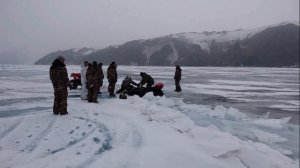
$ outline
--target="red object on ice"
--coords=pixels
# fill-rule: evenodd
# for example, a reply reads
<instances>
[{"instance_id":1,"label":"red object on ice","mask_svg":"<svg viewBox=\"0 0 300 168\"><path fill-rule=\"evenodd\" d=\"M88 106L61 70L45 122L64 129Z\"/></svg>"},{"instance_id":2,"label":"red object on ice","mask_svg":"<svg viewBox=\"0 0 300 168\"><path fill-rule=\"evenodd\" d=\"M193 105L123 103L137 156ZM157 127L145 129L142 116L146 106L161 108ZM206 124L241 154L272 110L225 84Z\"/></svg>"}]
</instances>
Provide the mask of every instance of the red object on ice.
<instances>
[{"instance_id":1,"label":"red object on ice","mask_svg":"<svg viewBox=\"0 0 300 168\"><path fill-rule=\"evenodd\" d=\"M155 86L155 88L162 89L164 87L163 83L157 83Z\"/></svg>"},{"instance_id":2,"label":"red object on ice","mask_svg":"<svg viewBox=\"0 0 300 168\"><path fill-rule=\"evenodd\" d=\"M80 73L71 73L71 78L72 76L74 80L77 80L81 78L81 77Z\"/></svg>"}]
</instances>

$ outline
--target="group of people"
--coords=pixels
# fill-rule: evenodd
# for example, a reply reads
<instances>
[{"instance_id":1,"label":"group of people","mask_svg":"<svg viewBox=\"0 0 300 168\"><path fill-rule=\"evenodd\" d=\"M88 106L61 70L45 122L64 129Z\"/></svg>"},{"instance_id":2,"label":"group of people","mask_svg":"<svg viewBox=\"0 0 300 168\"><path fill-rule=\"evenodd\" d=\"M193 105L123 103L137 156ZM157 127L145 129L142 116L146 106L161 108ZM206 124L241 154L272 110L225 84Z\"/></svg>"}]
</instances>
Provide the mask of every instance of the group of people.
<instances>
[{"instance_id":1,"label":"group of people","mask_svg":"<svg viewBox=\"0 0 300 168\"><path fill-rule=\"evenodd\" d=\"M88 102L94 103L98 103L97 98L98 94L102 93L100 90L103 84L104 75L102 67L102 63L98 63L95 61L91 64L86 61L84 61L84 62L81 66L81 82L82 86L81 97L82 100L88 100ZM115 62L112 62L109 66L107 72L107 78L109 83L108 90L110 96L115 96L114 91L115 89L115 85L117 81L118 75L117 77L117 72L116 70L117 66Z\"/></svg>"},{"instance_id":2,"label":"group of people","mask_svg":"<svg viewBox=\"0 0 300 168\"><path fill-rule=\"evenodd\" d=\"M52 83L54 91L54 96L53 115L64 115L68 114L67 107L67 102L69 81L68 74L65 63L65 58L62 56L58 56L53 62L51 66L49 71L50 79ZM95 61L91 63L85 61L81 66L81 82L82 86L81 97L82 100L87 100L91 103L98 103L97 98L99 93L101 95L101 88L103 84L104 75L102 67L102 63L98 63ZM161 97L164 93L160 90L163 86L158 85L154 87L152 87L154 84L154 79L148 74L144 72L141 72L140 75L143 79L138 83L136 83L128 76L124 79L121 85L121 89L118 90L117 93L128 93L133 95L137 92L133 88L135 86L144 88L143 93L137 93L141 96L151 91L155 96L160 95ZM118 79L117 70L117 64L112 61L107 70L108 88L108 92L110 96L115 97L115 86ZM174 79L175 79L176 93L181 91L180 83L181 77L181 69L179 65L176 65L176 69ZM146 87L141 87L146 84Z\"/></svg>"}]
</instances>

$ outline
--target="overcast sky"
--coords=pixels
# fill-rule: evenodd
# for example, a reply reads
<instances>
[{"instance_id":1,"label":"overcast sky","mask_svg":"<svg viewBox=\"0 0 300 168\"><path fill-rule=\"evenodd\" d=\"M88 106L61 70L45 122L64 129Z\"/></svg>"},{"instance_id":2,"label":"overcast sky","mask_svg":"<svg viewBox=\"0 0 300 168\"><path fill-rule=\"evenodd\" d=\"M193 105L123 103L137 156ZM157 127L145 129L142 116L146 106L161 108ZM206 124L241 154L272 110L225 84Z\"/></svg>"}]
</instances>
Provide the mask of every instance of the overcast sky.
<instances>
[{"instance_id":1,"label":"overcast sky","mask_svg":"<svg viewBox=\"0 0 300 168\"><path fill-rule=\"evenodd\" d=\"M72 48L87 47L98 49L113 45L121 44L131 40L142 39L183 32L191 32L233 30L241 28L252 28L280 23L283 21L299 21L299 0L0 0L0 63L32 63L50 52Z\"/></svg>"}]
</instances>

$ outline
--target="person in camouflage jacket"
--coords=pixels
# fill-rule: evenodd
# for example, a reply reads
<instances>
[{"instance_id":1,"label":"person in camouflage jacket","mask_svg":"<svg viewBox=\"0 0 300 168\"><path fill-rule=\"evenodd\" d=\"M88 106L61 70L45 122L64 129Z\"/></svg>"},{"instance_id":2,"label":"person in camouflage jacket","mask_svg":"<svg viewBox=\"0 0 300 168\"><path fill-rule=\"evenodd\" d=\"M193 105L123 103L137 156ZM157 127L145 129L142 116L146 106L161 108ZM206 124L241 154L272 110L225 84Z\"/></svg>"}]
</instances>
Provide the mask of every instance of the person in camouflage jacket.
<instances>
[{"instance_id":1,"label":"person in camouflage jacket","mask_svg":"<svg viewBox=\"0 0 300 168\"><path fill-rule=\"evenodd\" d=\"M115 85L117 81L118 78L117 73L117 66L115 62L112 62L109 66L107 72L107 77L109 84L108 89L108 93L109 91L110 96L115 96L115 92L114 94L115 89Z\"/></svg>"},{"instance_id":2,"label":"person in camouflage jacket","mask_svg":"<svg viewBox=\"0 0 300 168\"><path fill-rule=\"evenodd\" d=\"M175 81L175 87L176 87L175 91L177 92L181 92L182 91L180 85L181 75L181 71L182 71L179 65L176 65L176 69L174 77Z\"/></svg>"},{"instance_id":3,"label":"person in camouflage jacket","mask_svg":"<svg viewBox=\"0 0 300 168\"><path fill-rule=\"evenodd\" d=\"M99 80L100 82L100 77L98 68L97 64L98 63L94 61L92 65L88 67L86 74L88 91L88 102L93 103L98 103L97 99L98 95L98 93L100 85Z\"/></svg>"},{"instance_id":4,"label":"person in camouflage jacket","mask_svg":"<svg viewBox=\"0 0 300 168\"><path fill-rule=\"evenodd\" d=\"M54 98L53 113L56 115L61 114L59 115L63 115L68 114L67 107L67 102L68 92L67 88L69 84L68 72L67 71L66 66L64 63L65 59L63 58L65 57L59 56L53 62L50 68L49 75L50 73L50 79L53 85L54 93Z\"/></svg>"}]
</instances>

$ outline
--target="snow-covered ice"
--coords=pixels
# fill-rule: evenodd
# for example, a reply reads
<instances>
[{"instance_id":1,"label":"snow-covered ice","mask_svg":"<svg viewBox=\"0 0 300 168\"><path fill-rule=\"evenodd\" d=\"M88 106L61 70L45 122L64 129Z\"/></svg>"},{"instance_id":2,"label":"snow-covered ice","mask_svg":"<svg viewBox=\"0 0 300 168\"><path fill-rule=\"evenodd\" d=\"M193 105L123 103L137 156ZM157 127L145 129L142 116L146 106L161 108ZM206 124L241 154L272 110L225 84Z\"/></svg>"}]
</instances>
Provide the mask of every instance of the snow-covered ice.
<instances>
[{"instance_id":1,"label":"snow-covered ice","mask_svg":"<svg viewBox=\"0 0 300 168\"><path fill-rule=\"evenodd\" d=\"M299 137L290 135L299 131L299 125L290 125L288 117L280 119L271 118L267 115L259 118L254 118L234 108L228 108L221 105L215 106L185 103L182 98L162 97L155 97L149 94L142 98L134 96L124 100L108 97L104 87L104 92L99 98L99 104L92 104L80 100L80 89L69 91L68 106L69 116L52 116L53 90L48 77L48 66L10 66L0 69L0 81L1 85L0 92L0 157L1 167L12 167L16 168L37 167L61 168L68 167L76 168L91 167L116 168L120 167L165 168L201 167L218 168L242 168L246 167L261 168L294 168L299 167ZM120 67L121 70L133 72L141 70L137 67ZM69 73L80 67L69 67ZM165 87L167 93L167 87L173 87L166 82ZM288 141L292 146L285 146ZM160 75L153 70L153 74ZM105 88L108 83L104 81Z\"/></svg>"}]
</instances>

